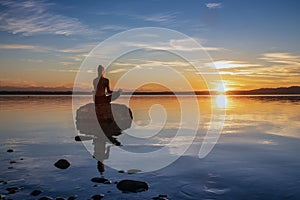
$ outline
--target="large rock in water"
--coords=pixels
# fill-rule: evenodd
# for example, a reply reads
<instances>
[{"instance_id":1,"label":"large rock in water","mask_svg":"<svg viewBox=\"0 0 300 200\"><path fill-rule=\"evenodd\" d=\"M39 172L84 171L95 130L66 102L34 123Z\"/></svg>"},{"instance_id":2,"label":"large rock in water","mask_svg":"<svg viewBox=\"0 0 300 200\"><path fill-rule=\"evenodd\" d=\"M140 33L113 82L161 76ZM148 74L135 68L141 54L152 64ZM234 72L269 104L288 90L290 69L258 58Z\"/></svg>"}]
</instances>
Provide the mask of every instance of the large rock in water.
<instances>
[{"instance_id":1,"label":"large rock in water","mask_svg":"<svg viewBox=\"0 0 300 200\"><path fill-rule=\"evenodd\" d=\"M70 164L67 160L63 159L58 160L54 165L56 165L54 166L60 169L67 169L70 165Z\"/></svg>"},{"instance_id":2,"label":"large rock in water","mask_svg":"<svg viewBox=\"0 0 300 200\"><path fill-rule=\"evenodd\" d=\"M117 185L117 188L123 192L132 192L137 193L135 192L140 192L148 190L149 187L147 183L142 181L132 180L124 180L120 181Z\"/></svg>"},{"instance_id":3,"label":"large rock in water","mask_svg":"<svg viewBox=\"0 0 300 200\"><path fill-rule=\"evenodd\" d=\"M96 105L92 102L81 107L77 110L76 121L76 126L80 133L90 135L94 135L98 137L103 133L108 137L120 135L122 131L131 127L132 119L132 113L130 109L126 105L116 104L102 104Z\"/></svg>"}]
</instances>

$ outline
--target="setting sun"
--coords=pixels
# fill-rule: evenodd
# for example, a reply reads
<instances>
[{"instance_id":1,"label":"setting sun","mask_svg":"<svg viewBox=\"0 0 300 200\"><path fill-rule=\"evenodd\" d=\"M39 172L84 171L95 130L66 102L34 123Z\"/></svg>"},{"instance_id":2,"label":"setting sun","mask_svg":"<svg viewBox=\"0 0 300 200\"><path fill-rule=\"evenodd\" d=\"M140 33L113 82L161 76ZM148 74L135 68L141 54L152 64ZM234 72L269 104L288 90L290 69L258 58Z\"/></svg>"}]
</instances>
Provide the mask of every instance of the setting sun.
<instances>
[{"instance_id":1,"label":"setting sun","mask_svg":"<svg viewBox=\"0 0 300 200\"><path fill-rule=\"evenodd\" d=\"M215 90L220 93L224 93L224 92L228 91L228 90L225 84L220 83L216 86Z\"/></svg>"}]
</instances>

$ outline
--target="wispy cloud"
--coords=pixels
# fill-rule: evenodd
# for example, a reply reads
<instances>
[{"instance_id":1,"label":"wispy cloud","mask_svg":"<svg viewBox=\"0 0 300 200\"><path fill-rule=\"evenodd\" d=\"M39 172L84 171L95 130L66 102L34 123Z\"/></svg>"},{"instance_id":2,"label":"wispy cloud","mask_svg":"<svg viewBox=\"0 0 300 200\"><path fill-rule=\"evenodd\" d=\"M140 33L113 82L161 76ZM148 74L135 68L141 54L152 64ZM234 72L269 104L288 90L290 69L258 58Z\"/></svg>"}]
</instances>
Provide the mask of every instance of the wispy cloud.
<instances>
[{"instance_id":1,"label":"wispy cloud","mask_svg":"<svg viewBox=\"0 0 300 200\"><path fill-rule=\"evenodd\" d=\"M31 45L15 44L0 44L0 49L13 50L27 50L35 52L45 52L50 50L50 48L45 47L41 46Z\"/></svg>"},{"instance_id":2,"label":"wispy cloud","mask_svg":"<svg viewBox=\"0 0 300 200\"><path fill-rule=\"evenodd\" d=\"M49 9L53 4L48 3L44 1L33 1L29 0L21 1L5 0L0 2L1 7L0 22L0 30L6 31L10 32L14 34L20 33L24 35L45 34L65 35L80 34L90 32L91 30L80 22L77 18L68 17L50 12Z\"/></svg>"},{"instance_id":3,"label":"wispy cloud","mask_svg":"<svg viewBox=\"0 0 300 200\"><path fill-rule=\"evenodd\" d=\"M115 25L111 24L113 25L105 25L100 27L100 30L103 31L111 30L116 31L120 31L129 29L129 27L125 26Z\"/></svg>"},{"instance_id":4,"label":"wispy cloud","mask_svg":"<svg viewBox=\"0 0 300 200\"><path fill-rule=\"evenodd\" d=\"M144 20L144 21L161 22L171 21L175 19L175 13L163 13L159 14L151 15L147 16L143 15L136 16L136 17Z\"/></svg>"},{"instance_id":5,"label":"wispy cloud","mask_svg":"<svg viewBox=\"0 0 300 200\"><path fill-rule=\"evenodd\" d=\"M193 42L195 41L191 39L182 39L174 40L172 39L167 42L153 42L149 43L137 42L124 42L122 43L123 45L135 47L148 49L159 50L168 50L187 51L221 51L226 49L219 47L200 46Z\"/></svg>"},{"instance_id":6,"label":"wispy cloud","mask_svg":"<svg viewBox=\"0 0 300 200\"><path fill-rule=\"evenodd\" d=\"M210 9L213 9L222 8L222 4L220 3L206 3L206 7Z\"/></svg>"},{"instance_id":7,"label":"wispy cloud","mask_svg":"<svg viewBox=\"0 0 300 200\"><path fill-rule=\"evenodd\" d=\"M268 53L262 54L262 58L261 56L260 59L266 61L270 63L276 63L286 65L300 65L300 56L291 54L290 53L282 52L276 52L274 53Z\"/></svg>"},{"instance_id":8,"label":"wispy cloud","mask_svg":"<svg viewBox=\"0 0 300 200\"><path fill-rule=\"evenodd\" d=\"M36 48L35 46L29 45L12 44L11 44L0 44L0 49L15 49L28 50L32 50Z\"/></svg>"},{"instance_id":9,"label":"wispy cloud","mask_svg":"<svg viewBox=\"0 0 300 200\"><path fill-rule=\"evenodd\" d=\"M107 11L103 12L99 12L95 14L100 15L106 15L106 16L110 15L114 16L127 17L135 19L137 19L150 22L163 22L172 21L176 18L176 14L178 13L172 12L157 13L151 14L142 14L123 12L119 12L115 11L115 12L110 11Z\"/></svg>"},{"instance_id":10,"label":"wispy cloud","mask_svg":"<svg viewBox=\"0 0 300 200\"><path fill-rule=\"evenodd\" d=\"M216 61L212 63L208 63L207 66L214 67L216 67L218 69L224 69L239 68L260 67L263 65L257 64L248 63L244 61L240 61L224 60L218 60L220 61Z\"/></svg>"}]
</instances>

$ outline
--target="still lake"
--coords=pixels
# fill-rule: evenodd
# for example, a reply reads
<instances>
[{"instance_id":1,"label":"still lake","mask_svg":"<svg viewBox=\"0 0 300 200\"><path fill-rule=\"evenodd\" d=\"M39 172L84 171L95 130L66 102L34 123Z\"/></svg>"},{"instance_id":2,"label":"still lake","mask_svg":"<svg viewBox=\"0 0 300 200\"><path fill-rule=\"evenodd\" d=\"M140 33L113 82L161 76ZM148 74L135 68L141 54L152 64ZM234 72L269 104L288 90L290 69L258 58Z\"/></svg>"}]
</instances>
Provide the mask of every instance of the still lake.
<instances>
[{"instance_id":1,"label":"still lake","mask_svg":"<svg viewBox=\"0 0 300 200\"><path fill-rule=\"evenodd\" d=\"M79 132L76 128L72 109L76 112L77 108L92 101L90 97L80 96L72 107L72 96L0 96L0 144L0 193L12 199L39 199L29 195L35 188L43 191L38 197L47 196L55 198L59 196L66 198L76 194L79 199L86 199L96 194L104 194L106 199L150 199L161 194L166 194L171 199L300 199L300 96L221 96L217 97L201 96L196 97L197 105L193 104L194 99L188 96L181 97L181 102L173 96L147 96L121 97L114 103L125 104L132 110L134 125L117 138L122 144L122 150L134 153L141 156L130 158L118 155L118 147L111 144L104 144L104 152L109 147L110 151L104 161L105 165L103 176L112 181L112 184L95 184L89 180L94 177L100 177L97 161L92 157L96 150L95 141L76 142L74 138ZM213 113L212 105L225 112L221 135L211 152L203 158L199 158L198 154L205 135L211 124ZM125 179L141 180L147 182L150 187L148 191L137 193L123 193L116 188L114 182ZM167 145L167 150L157 157L149 157L150 165L157 166L157 170L151 171L148 163L141 164L139 159L147 155ZM59 170L52 165L61 158L67 159L72 164L67 170ZM192 114L196 109L199 117L197 124L196 136L191 139L190 129L195 127L195 120ZM160 164L171 157L176 159L165 167L160 169ZM19 187L15 194L7 194L7 187ZM186 135L176 136L176 132L179 128L186 131ZM142 172L134 173L119 173L118 170L129 170ZM13 153L8 153L7 149L14 149ZM184 148L187 144L189 147L186 152ZM184 112L187 117L182 118Z\"/></svg>"}]
</instances>

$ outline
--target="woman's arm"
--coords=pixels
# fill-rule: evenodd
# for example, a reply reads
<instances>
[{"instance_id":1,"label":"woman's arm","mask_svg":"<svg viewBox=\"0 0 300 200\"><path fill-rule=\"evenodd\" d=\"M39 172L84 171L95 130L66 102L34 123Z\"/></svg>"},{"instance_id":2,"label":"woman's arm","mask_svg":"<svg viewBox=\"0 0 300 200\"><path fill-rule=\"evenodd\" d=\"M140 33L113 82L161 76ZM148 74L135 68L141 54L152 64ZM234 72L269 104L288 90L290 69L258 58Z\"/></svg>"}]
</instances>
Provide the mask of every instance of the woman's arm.
<instances>
[{"instance_id":1,"label":"woman's arm","mask_svg":"<svg viewBox=\"0 0 300 200\"><path fill-rule=\"evenodd\" d=\"M108 93L112 93L114 92L110 90L109 79L107 79L106 83L106 87L105 85L107 92Z\"/></svg>"}]
</instances>

